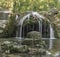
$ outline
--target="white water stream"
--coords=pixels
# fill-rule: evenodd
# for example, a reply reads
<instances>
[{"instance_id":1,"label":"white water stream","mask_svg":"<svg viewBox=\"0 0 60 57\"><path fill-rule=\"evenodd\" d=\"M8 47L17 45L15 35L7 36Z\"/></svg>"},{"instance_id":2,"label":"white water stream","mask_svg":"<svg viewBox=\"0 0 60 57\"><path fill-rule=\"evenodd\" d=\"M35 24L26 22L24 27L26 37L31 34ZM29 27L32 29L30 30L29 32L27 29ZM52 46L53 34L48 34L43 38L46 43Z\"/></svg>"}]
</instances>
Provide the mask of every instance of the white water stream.
<instances>
[{"instance_id":1,"label":"white water stream","mask_svg":"<svg viewBox=\"0 0 60 57\"><path fill-rule=\"evenodd\" d=\"M42 19L45 19L45 17L44 17L38 13L36 12L32 12L26 15L21 19L20 20L18 24L19 27L20 25L20 32L19 37L17 35L16 38L21 38L20 39L22 38L22 27L23 23L26 19L30 20L29 19L32 14L33 18L35 15L37 18L37 19L41 20L37 23L39 23L39 32L43 33L42 32L42 23L41 25L42 21L41 23ZM50 23L50 32L49 45L49 49L51 49L53 45L54 33L53 29ZM48 21L49 21L49 20L48 19ZM18 34L18 33L17 32L17 34Z\"/></svg>"}]
</instances>

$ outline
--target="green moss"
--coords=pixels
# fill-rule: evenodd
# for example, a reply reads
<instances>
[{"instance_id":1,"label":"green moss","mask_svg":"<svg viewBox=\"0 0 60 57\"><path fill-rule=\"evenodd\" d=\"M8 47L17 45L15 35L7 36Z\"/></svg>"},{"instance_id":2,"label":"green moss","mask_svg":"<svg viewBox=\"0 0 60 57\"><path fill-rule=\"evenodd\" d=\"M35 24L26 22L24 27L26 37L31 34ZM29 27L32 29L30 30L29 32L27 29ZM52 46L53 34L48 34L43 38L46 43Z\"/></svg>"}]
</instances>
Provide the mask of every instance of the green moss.
<instances>
[{"instance_id":1,"label":"green moss","mask_svg":"<svg viewBox=\"0 0 60 57\"><path fill-rule=\"evenodd\" d=\"M38 39L42 38L41 37L41 33L36 31L32 31L27 33L27 38Z\"/></svg>"}]
</instances>

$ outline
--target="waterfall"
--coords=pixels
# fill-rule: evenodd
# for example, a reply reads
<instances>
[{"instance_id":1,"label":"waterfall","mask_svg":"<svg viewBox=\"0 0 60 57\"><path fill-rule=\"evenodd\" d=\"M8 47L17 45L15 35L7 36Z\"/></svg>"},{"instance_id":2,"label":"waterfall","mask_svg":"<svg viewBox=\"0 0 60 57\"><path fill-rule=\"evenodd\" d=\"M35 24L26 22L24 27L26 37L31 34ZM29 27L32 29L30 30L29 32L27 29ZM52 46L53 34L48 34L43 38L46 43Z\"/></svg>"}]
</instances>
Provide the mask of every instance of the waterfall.
<instances>
[{"instance_id":1,"label":"waterfall","mask_svg":"<svg viewBox=\"0 0 60 57\"><path fill-rule=\"evenodd\" d=\"M17 25L18 26L20 26L20 32L19 36L20 37L16 36L17 37L20 39L22 39L22 34L23 32L22 31L23 23L27 18L29 21L31 14L33 17L37 17L39 25L39 33L40 31L42 36L42 18L44 21L45 17L36 12L30 12L30 13L26 15L21 19L20 20ZM50 26L50 32L49 45L49 49L51 49L53 44L54 34L54 33L51 23ZM46 21L51 22L49 20ZM16 17L17 19L17 16ZM17 33L18 35L18 32Z\"/></svg>"},{"instance_id":2,"label":"waterfall","mask_svg":"<svg viewBox=\"0 0 60 57\"><path fill-rule=\"evenodd\" d=\"M40 21L38 21L39 25L39 31L41 34L41 38L42 36L42 22Z\"/></svg>"},{"instance_id":3,"label":"waterfall","mask_svg":"<svg viewBox=\"0 0 60 57\"><path fill-rule=\"evenodd\" d=\"M29 18L30 14L29 14L25 16L20 20L21 21L17 24L19 25L20 23L20 35L19 36L21 40L22 33L22 29L23 23L26 18Z\"/></svg>"},{"instance_id":4,"label":"waterfall","mask_svg":"<svg viewBox=\"0 0 60 57\"><path fill-rule=\"evenodd\" d=\"M41 24L39 20L38 24L39 22L39 32L41 32Z\"/></svg>"},{"instance_id":5,"label":"waterfall","mask_svg":"<svg viewBox=\"0 0 60 57\"><path fill-rule=\"evenodd\" d=\"M41 22L42 20L42 19L46 18L36 12L32 12L28 14L21 19L20 20L18 24L19 27L20 25L20 37L19 35L20 39L22 35L22 27L23 23L26 19L30 20L29 19L32 14L34 18L36 16ZM40 21L39 23L39 28L40 26ZM40 30L39 29L39 31L40 31Z\"/></svg>"},{"instance_id":6,"label":"waterfall","mask_svg":"<svg viewBox=\"0 0 60 57\"><path fill-rule=\"evenodd\" d=\"M17 14L16 16L16 20L19 18Z\"/></svg>"},{"instance_id":7,"label":"waterfall","mask_svg":"<svg viewBox=\"0 0 60 57\"><path fill-rule=\"evenodd\" d=\"M18 30L16 30L16 40L18 37ZM17 14L15 18L17 21L19 17L18 16Z\"/></svg>"},{"instance_id":8,"label":"waterfall","mask_svg":"<svg viewBox=\"0 0 60 57\"><path fill-rule=\"evenodd\" d=\"M53 43L53 39L55 39L54 34L53 28L52 27L50 23L50 34L49 45L49 49L52 49Z\"/></svg>"}]
</instances>

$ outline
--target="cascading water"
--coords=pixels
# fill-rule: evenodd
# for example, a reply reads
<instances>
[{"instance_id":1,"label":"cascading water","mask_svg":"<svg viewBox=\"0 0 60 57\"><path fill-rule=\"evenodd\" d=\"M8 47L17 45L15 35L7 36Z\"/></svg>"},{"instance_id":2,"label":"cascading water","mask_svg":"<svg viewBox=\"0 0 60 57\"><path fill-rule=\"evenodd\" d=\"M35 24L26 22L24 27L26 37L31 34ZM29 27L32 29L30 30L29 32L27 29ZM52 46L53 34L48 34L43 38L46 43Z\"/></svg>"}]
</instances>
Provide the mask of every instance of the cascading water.
<instances>
[{"instance_id":1,"label":"cascading water","mask_svg":"<svg viewBox=\"0 0 60 57\"><path fill-rule=\"evenodd\" d=\"M20 24L20 33L19 37L21 38L22 34L21 36L22 32L22 27L23 23L27 18L29 21L30 16L33 15L33 18L35 16L39 19L41 20L45 18L44 17L36 12L31 12L33 13L28 14L22 18L18 24L19 26ZM40 25L39 24L39 26L40 26Z\"/></svg>"},{"instance_id":2,"label":"cascading water","mask_svg":"<svg viewBox=\"0 0 60 57\"><path fill-rule=\"evenodd\" d=\"M43 33L42 32L42 22L40 21L38 21L39 25L39 32ZM42 33L41 36L42 38Z\"/></svg>"},{"instance_id":3,"label":"cascading water","mask_svg":"<svg viewBox=\"0 0 60 57\"><path fill-rule=\"evenodd\" d=\"M23 34L22 29L23 23L27 18L29 21L31 14L34 18L36 16L38 20L39 28L39 33L40 31L42 35L42 21L41 23L42 19L44 19L46 18L36 12L31 12L25 16L21 19L19 20L21 21L19 21L17 26L20 26L20 32L19 37L16 35L17 40L19 38L21 41L22 37L22 32ZM54 34L53 28L52 27L50 23L50 34L49 45L49 49L51 49L53 44ZM49 20L48 21L49 23ZM17 33L18 35L18 32Z\"/></svg>"},{"instance_id":4,"label":"cascading water","mask_svg":"<svg viewBox=\"0 0 60 57\"><path fill-rule=\"evenodd\" d=\"M50 41L49 45L49 49L52 49L53 43L53 39L55 39L54 34L54 33L51 23L50 26L50 36L49 43Z\"/></svg>"},{"instance_id":5,"label":"cascading water","mask_svg":"<svg viewBox=\"0 0 60 57\"><path fill-rule=\"evenodd\" d=\"M20 39L22 35L22 27L23 23L26 18L29 20L30 14L27 15L22 18L24 19L20 19L22 20L18 23L22 24L20 26L20 37L19 35Z\"/></svg>"}]
</instances>

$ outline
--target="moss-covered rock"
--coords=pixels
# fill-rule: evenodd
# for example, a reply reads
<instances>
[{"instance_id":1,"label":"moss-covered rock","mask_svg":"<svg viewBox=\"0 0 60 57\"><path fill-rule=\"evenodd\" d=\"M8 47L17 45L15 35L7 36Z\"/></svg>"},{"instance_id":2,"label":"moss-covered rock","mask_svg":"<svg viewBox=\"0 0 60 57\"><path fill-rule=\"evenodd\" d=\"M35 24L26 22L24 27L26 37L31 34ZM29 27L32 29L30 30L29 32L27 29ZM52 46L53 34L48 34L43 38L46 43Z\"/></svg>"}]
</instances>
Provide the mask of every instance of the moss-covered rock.
<instances>
[{"instance_id":1,"label":"moss-covered rock","mask_svg":"<svg viewBox=\"0 0 60 57\"><path fill-rule=\"evenodd\" d=\"M29 51L27 46L25 45L19 45L21 46L17 45L13 45L15 46L11 47L10 52L13 53L25 53Z\"/></svg>"},{"instance_id":2,"label":"moss-covered rock","mask_svg":"<svg viewBox=\"0 0 60 57\"><path fill-rule=\"evenodd\" d=\"M30 45L31 47L32 44L36 45L37 44L41 41L41 36L40 32L34 31L29 32L27 34L27 38L24 39L26 40L23 40L22 44L25 45ZM40 40L38 40L39 38Z\"/></svg>"},{"instance_id":3,"label":"moss-covered rock","mask_svg":"<svg viewBox=\"0 0 60 57\"><path fill-rule=\"evenodd\" d=\"M32 31L27 34L27 38L38 39L42 38L41 37L41 33L37 31Z\"/></svg>"},{"instance_id":4,"label":"moss-covered rock","mask_svg":"<svg viewBox=\"0 0 60 57\"><path fill-rule=\"evenodd\" d=\"M19 45L14 44L14 42L6 41L4 41L1 45L2 52L9 53L19 53L22 52L20 53L24 52L22 53L27 52L30 50L28 50L28 46L26 45L21 45L17 44Z\"/></svg>"}]
</instances>

